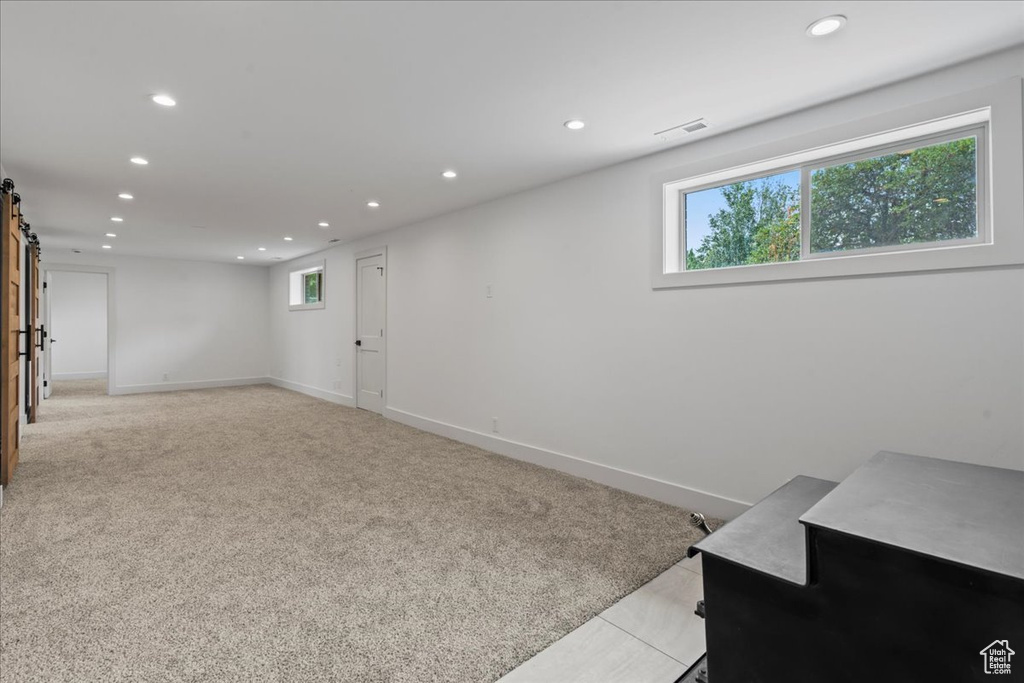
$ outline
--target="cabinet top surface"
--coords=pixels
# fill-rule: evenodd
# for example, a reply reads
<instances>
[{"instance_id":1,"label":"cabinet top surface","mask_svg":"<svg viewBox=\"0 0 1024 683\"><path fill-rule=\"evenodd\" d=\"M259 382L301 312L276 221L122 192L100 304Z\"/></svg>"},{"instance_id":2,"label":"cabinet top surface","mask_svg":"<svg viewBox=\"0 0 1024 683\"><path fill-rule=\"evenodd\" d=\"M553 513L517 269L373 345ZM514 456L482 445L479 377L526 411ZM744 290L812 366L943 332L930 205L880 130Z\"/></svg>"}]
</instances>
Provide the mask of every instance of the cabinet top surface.
<instances>
[{"instance_id":1,"label":"cabinet top surface","mask_svg":"<svg viewBox=\"0 0 1024 683\"><path fill-rule=\"evenodd\" d=\"M805 529L798 521L799 517L836 487L834 482L802 476L797 476L744 513L695 545L696 550L798 585L805 585L807 572Z\"/></svg>"},{"instance_id":2,"label":"cabinet top surface","mask_svg":"<svg viewBox=\"0 0 1024 683\"><path fill-rule=\"evenodd\" d=\"M1024 580L1024 472L896 453L880 452L799 518L803 524L839 532L944 560Z\"/></svg>"}]
</instances>

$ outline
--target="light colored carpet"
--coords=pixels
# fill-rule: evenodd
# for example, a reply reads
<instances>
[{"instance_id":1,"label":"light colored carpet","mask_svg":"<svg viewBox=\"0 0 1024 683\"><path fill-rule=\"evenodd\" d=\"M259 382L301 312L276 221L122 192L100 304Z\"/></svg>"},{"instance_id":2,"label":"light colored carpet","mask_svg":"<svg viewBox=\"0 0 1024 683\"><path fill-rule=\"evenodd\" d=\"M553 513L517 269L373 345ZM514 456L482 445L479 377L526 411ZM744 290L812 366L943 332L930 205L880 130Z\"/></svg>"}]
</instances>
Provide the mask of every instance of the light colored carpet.
<instances>
[{"instance_id":1,"label":"light colored carpet","mask_svg":"<svg viewBox=\"0 0 1024 683\"><path fill-rule=\"evenodd\" d=\"M267 385L118 397L101 396L102 380L57 384L37 423L25 429L20 464L0 515L0 681L492 681L681 559L695 538L683 510L504 457L407 427L363 411L345 408Z\"/></svg>"}]
</instances>

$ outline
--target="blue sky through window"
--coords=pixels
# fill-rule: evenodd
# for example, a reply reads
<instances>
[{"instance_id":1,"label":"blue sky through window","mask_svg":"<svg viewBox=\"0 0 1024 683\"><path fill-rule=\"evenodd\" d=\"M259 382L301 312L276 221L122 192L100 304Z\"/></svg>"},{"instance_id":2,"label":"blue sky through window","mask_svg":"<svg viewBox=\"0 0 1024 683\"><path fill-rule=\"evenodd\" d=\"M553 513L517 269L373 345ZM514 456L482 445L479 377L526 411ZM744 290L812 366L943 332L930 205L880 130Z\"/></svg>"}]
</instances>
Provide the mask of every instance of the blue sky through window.
<instances>
[{"instance_id":1,"label":"blue sky through window","mask_svg":"<svg viewBox=\"0 0 1024 683\"><path fill-rule=\"evenodd\" d=\"M704 237L711 234L710 220L719 210L728 208L722 193L722 188L728 185L686 194L685 201L686 223L685 250L698 249ZM799 192L800 182L800 170L791 171L766 177L780 181L784 184L793 188ZM743 182L747 183L761 183L765 178L758 178Z\"/></svg>"}]
</instances>

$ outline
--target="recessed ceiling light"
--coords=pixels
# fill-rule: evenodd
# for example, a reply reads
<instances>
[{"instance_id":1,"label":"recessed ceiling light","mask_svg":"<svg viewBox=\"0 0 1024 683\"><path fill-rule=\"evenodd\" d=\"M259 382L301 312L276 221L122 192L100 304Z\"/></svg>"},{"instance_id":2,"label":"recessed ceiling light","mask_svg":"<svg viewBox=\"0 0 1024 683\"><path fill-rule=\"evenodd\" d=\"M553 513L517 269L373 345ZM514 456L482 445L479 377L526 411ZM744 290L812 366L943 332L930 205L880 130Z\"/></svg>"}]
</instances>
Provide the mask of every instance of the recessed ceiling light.
<instances>
[{"instance_id":1,"label":"recessed ceiling light","mask_svg":"<svg viewBox=\"0 0 1024 683\"><path fill-rule=\"evenodd\" d=\"M168 107L172 107L176 105L176 101L168 95L164 94L156 94L151 97L153 102L162 106Z\"/></svg>"},{"instance_id":2,"label":"recessed ceiling light","mask_svg":"<svg viewBox=\"0 0 1024 683\"><path fill-rule=\"evenodd\" d=\"M284 237L284 240L287 241L291 241L294 239L291 237Z\"/></svg>"},{"instance_id":3,"label":"recessed ceiling light","mask_svg":"<svg viewBox=\"0 0 1024 683\"><path fill-rule=\"evenodd\" d=\"M102 245L102 248L105 249L110 249L113 247L110 245Z\"/></svg>"},{"instance_id":4,"label":"recessed ceiling light","mask_svg":"<svg viewBox=\"0 0 1024 683\"><path fill-rule=\"evenodd\" d=\"M835 32L842 28L846 22L846 17L842 15L832 15L818 20L809 25L806 30L807 35L813 37L821 37Z\"/></svg>"},{"instance_id":5,"label":"recessed ceiling light","mask_svg":"<svg viewBox=\"0 0 1024 683\"><path fill-rule=\"evenodd\" d=\"M371 208L378 208L380 207L380 203L378 201L372 200L367 202L367 206Z\"/></svg>"},{"instance_id":6,"label":"recessed ceiling light","mask_svg":"<svg viewBox=\"0 0 1024 683\"><path fill-rule=\"evenodd\" d=\"M114 233L106 233L106 237L114 238L118 236Z\"/></svg>"},{"instance_id":7,"label":"recessed ceiling light","mask_svg":"<svg viewBox=\"0 0 1024 683\"><path fill-rule=\"evenodd\" d=\"M566 121L563 125L570 130L578 130L583 129L586 125L584 121L576 119Z\"/></svg>"},{"instance_id":8,"label":"recessed ceiling light","mask_svg":"<svg viewBox=\"0 0 1024 683\"><path fill-rule=\"evenodd\" d=\"M318 223L318 226L322 228L326 228L329 227L329 223L325 222L326 221L322 221Z\"/></svg>"},{"instance_id":9,"label":"recessed ceiling light","mask_svg":"<svg viewBox=\"0 0 1024 683\"><path fill-rule=\"evenodd\" d=\"M447 179L452 179L457 177L457 173L453 170L444 170L441 175Z\"/></svg>"},{"instance_id":10,"label":"recessed ceiling light","mask_svg":"<svg viewBox=\"0 0 1024 683\"><path fill-rule=\"evenodd\" d=\"M260 247L259 246L258 251L262 251L260 252L266 251L266 248L264 247Z\"/></svg>"},{"instance_id":11,"label":"recessed ceiling light","mask_svg":"<svg viewBox=\"0 0 1024 683\"><path fill-rule=\"evenodd\" d=\"M111 221L116 222L123 222L124 219L122 217L114 216L110 218Z\"/></svg>"},{"instance_id":12,"label":"recessed ceiling light","mask_svg":"<svg viewBox=\"0 0 1024 683\"><path fill-rule=\"evenodd\" d=\"M124 200L130 200L134 199L133 195L129 193L119 193L118 197Z\"/></svg>"},{"instance_id":13,"label":"recessed ceiling light","mask_svg":"<svg viewBox=\"0 0 1024 683\"><path fill-rule=\"evenodd\" d=\"M149 161L144 158L140 157L133 157L129 160L133 163L137 165L148 165Z\"/></svg>"},{"instance_id":14,"label":"recessed ceiling light","mask_svg":"<svg viewBox=\"0 0 1024 683\"><path fill-rule=\"evenodd\" d=\"M241 255L237 256L236 255L236 259L240 260L244 260L245 257Z\"/></svg>"}]
</instances>

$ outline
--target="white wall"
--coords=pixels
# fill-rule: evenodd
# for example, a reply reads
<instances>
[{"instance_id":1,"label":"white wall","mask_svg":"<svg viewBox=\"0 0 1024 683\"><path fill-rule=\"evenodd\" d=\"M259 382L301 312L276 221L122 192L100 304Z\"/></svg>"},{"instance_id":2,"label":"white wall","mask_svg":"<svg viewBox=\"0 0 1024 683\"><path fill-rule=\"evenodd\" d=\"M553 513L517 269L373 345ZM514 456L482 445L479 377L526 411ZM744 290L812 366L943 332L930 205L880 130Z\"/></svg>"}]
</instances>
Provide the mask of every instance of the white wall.
<instances>
[{"instance_id":1,"label":"white wall","mask_svg":"<svg viewBox=\"0 0 1024 683\"><path fill-rule=\"evenodd\" d=\"M1024 468L1024 274L1019 267L652 292L649 267L653 176L697 159L734 159L757 145L1021 75L1024 52L1017 50L413 225L272 268L270 285L271 373L281 384L345 403L353 396L354 252L386 243L389 251L387 415L499 451L719 514L733 514L799 473L840 480L881 448L1017 469ZM326 309L295 312L287 310L287 271L326 257ZM492 416L500 419L501 435L490 435Z\"/></svg>"},{"instance_id":2,"label":"white wall","mask_svg":"<svg viewBox=\"0 0 1024 683\"><path fill-rule=\"evenodd\" d=\"M93 377L105 377L107 373L107 275L102 273L58 272L51 273L49 292L51 323L49 330L50 337L57 340L51 347L51 375L54 380Z\"/></svg>"},{"instance_id":3,"label":"white wall","mask_svg":"<svg viewBox=\"0 0 1024 683\"><path fill-rule=\"evenodd\" d=\"M268 343L268 268L163 259L47 252L43 244L43 267L51 271L93 267L112 269L111 278L114 296L111 342L114 349L109 369L115 394L263 381L267 375Z\"/></svg>"}]
</instances>

